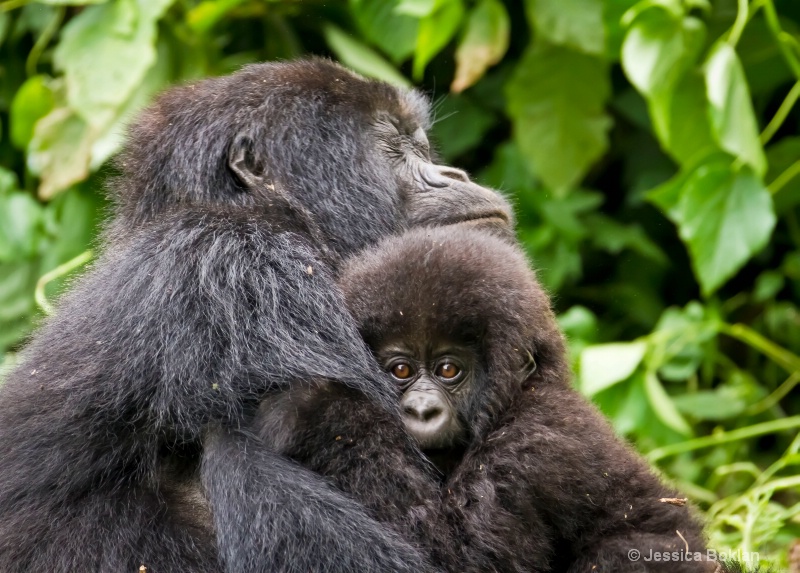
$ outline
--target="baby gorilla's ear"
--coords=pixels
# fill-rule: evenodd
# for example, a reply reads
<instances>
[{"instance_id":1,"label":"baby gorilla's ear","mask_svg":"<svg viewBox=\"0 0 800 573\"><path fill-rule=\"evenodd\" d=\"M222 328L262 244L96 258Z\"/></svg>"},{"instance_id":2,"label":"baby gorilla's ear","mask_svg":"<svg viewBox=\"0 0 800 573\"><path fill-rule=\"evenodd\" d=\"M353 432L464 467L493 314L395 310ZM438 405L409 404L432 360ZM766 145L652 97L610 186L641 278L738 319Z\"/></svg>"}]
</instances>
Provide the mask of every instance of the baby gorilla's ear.
<instances>
[{"instance_id":1,"label":"baby gorilla's ear","mask_svg":"<svg viewBox=\"0 0 800 573\"><path fill-rule=\"evenodd\" d=\"M520 379L523 390L528 390L533 386L534 376L538 368L538 365L534 355L531 351L526 349L523 354L523 357L525 361L520 371Z\"/></svg>"}]
</instances>

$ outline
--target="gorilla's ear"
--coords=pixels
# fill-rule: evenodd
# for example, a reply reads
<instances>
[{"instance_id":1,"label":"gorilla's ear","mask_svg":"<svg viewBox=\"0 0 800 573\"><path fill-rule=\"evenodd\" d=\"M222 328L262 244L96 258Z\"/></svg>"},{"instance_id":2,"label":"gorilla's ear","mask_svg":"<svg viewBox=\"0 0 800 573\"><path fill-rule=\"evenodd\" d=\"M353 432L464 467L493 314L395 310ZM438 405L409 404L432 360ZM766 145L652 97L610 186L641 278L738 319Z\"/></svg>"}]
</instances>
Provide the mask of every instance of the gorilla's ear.
<instances>
[{"instance_id":1,"label":"gorilla's ear","mask_svg":"<svg viewBox=\"0 0 800 573\"><path fill-rule=\"evenodd\" d=\"M526 349L523 354L524 354L525 363L524 364L520 371L520 380L523 386L523 389L529 389L533 383L533 376L539 368L534 355L531 351Z\"/></svg>"},{"instance_id":2,"label":"gorilla's ear","mask_svg":"<svg viewBox=\"0 0 800 573\"><path fill-rule=\"evenodd\" d=\"M262 188L267 184L266 171L265 167L256 154L252 140L247 134L238 134L230 146L228 153L228 166L240 182L251 191Z\"/></svg>"}]
</instances>

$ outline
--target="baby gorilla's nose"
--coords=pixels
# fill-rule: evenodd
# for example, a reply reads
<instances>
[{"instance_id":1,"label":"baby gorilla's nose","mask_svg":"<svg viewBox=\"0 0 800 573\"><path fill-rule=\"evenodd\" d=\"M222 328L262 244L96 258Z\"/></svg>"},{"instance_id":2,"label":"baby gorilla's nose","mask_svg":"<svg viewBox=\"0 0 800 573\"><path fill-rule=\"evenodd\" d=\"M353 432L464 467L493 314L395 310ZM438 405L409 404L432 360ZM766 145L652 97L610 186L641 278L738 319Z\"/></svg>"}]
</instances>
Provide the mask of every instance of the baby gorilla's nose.
<instances>
[{"instance_id":1,"label":"baby gorilla's nose","mask_svg":"<svg viewBox=\"0 0 800 573\"><path fill-rule=\"evenodd\" d=\"M427 395L417 395L405 400L403 404L403 408L406 415L413 417L416 421L423 422L430 422L443 415L444 411L440 400L435 397Z\"/></svg>"},{"instance_id":2,"label":"baby gorilla's nose","mask_svg":"<svg viewBox=\"0 0 800 573\"><path fill-rule=\"evenodd\" d=\"M450 422L449 410L441 397L434 393L416 392L410 392L402 399L403 418L408 431L418 442L422 448L439 447L448 441Z\"/></svg>"}]
</instances>

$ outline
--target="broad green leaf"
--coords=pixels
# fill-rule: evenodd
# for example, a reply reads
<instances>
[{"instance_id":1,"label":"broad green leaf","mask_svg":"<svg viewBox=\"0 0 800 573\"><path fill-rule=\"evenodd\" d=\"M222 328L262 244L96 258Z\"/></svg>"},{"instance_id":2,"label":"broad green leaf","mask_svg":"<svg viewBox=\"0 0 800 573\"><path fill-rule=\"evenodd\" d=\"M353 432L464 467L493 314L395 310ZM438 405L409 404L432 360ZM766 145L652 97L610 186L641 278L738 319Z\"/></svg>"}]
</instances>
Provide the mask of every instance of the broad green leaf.
<instances>
[{"instance_id":1,"label":"broad green leaf","mask_svg":"<svg viewBox=\"0 0 800 573\"><path fill-rule=\"evenodd\" d=\"M592 238L593 243L599 248L613 254L618 254L626 249L633 251L662 265L667 262L667 257L658 245L652 241L639 224L624 225L600 213L594 213L587 217L585 224Z\"/></svg>"},{"instance_id":2,"label":"broad green leaf","mask_svg":"<svg viewBox=\"0 0 800 573\"><path fill-rule=\"evenodd\" d=\"M757 278L753 289L752 296L753 301L757 303L763 303L774 298L785 285L785 279L784 275L777 271L768 270L761 273Z\"/></svg>"},{"instance_id":3,"label":"broad green leaf","mask_svg":"<svg viewBox=\"0 0 800 573\"><path fill-rule=\"evenodd\" d=\"M109 0L36 0L37 3L42 4L52 5L59 6L75 6L95 4L101 4L106 2Z\"/></svg>"},{"instance_id":4,"label":"broad green leaf","mask_svg":"<svg viewBox=\"0 0 800 573\"><path fill-rule=\"evenodd\" d=\"M579 361L580 354L587 346L596 342L597 336L600 330L597 318L594 313L584 306L576 305L557 317L558 323L567 340L570 358L570 362L574 365Z\"/></svg>"},{"instance_id":5,"label":"broad green leaf","mask_svg":"<svg viewBox=\"0 0 800 573\"><path fill-rule=\"evenodd\" d=\"M763 176L766 169L766 161L763 149L759 139L759 131L752 105L746 78L734 49L726 42L718 42L709 55L704 67L707 94L712 123L719 143L723 148L752 167L757 174Z\"/></svg>"},{"instance_id":6,"label":"broad green leaf","mask_svg":"<svg viewBox=\"0 0 800 573\"><path fill-rule=\"evenodd\" d=\"M746 166L734 171L727 162L714 161L703 164L693 171L679 177L669 190L668 196L662 188L661 194L651 198L665 207L677 199L677 203L667 209L667 214L678 226L680 238L688 245L693 267L701 285L704 295L710 295L736 273L751 257L765 246L776 223L770 194L750 168Z\"/></svg>"},{"instance_id":7,"label":"broad green leaf","mask_svg":"<svg viewBox=\"0 0 800 573\"><path fill-rule=\"evenodd\" d=\"M657 369L661 378L670 381L684 381L695 373L705 358L709 355L708 344L717 334L716 321L707 317L705 307L693 300L682 309L671 307L663 312L655 328L651 338L654 349L649 356L649 366L653 369Z\"/></svg>"},{"instance_id":8,"label":"broad green leaf","mask_svg":"<svg viewBox=\"0 0 800 573\"><path fill-rule=\"evenodd\" d=\"M19 183L18 178L15 172L0 165L0 196L15 191L19 189Z\"/></svg>"},{"instance_id":9,"label":"broad green leaf","mask_svg":"<svg viewBox=\"0 0 800 573\"><path fill-rule=\"evenodd\" d=\"M680 412L702 420L720 421L735 417L743 413L748 404L736 392L723 385L718 391L701 391L674 397L673 401Z\"/></svg>"},{"instance_id":10,"label":"broad green leaf","mask_svg":"<svg viewBox=\"0 0 800 573\"><path fill-rule=\"evenodd\" d=\"M14 192L0 196L0 261L12 261L24 259L34 255L40 238L42 218L42 207L29 193L19 192Z\"/></svg>"},{"instance_id":11,"label":"broad green leaf","mask_svg":"<svg viewBox=\"0 0 800 573\"><path fill-rule=\"evenodd\" d=\"M451 91L460 92L469 87L479 80L488 68L501 60L509 45L510 21L507 13L500 0L480 0L479 4L472 10L466 25L466 31L456 51L456 70L454 79L451 85Z\"/></svg>"},{"instance_id":12,"label":"broad green leaf","mask_svg":"<svg viewBox=\"0 0 800 573\"><path fill-rule=\"evenodd\" d=\"M629 378L640 364L647 348L646 342L631 342L629 343L616 343L588 346L582 351L580 361L580 391L587 396L591 396L611 386Z\"/></svg>"},{"instance_id":13,"label":"broad green leaf","mask_svg":"<svg viewBox=\"0 0 800 573\"><path fill-rule=\"evenodd\" d=\"M603 155L608 146L607 133L613 123L603 108L610 94L610 87L607 68L602 60L564 48L538 45L527 51L518 64L514 75L507 85L508 111L513 123L515 138L522 152L533 164L533 169L547 186L560 192L577 184L596 160Z\"/></svg>"},{"instance_id":14,"label":"broad green leaf","mask_svg":"<svg viewBox=\"0 0 800 573\"><path fill-rule=\"evenodd\" d=\"M242 4L246 0L206 0L191 8L186 14L186 22L192 30L200 34L206 33L232 10Z\"/></svg>"},{"instance_id":15,"label":"broad green leaf","mask_svg":"<svg viewBox=\"0 0 800 573\"><path fill-rule=\"evenodd\" d=\"M454 36L463 17L464 10L462 0L441 0L437 5L435 11L420 21L414 56L413 69L413 78L418 81L422 79L426 67L430 60L444 48Z\"/></svg>"},{"instance_id":16,"label":"broad green leaf","mask_svg":"<svg viewBox=\"0 0 800 573\"><path fill-rule=\"evenodd\" d=\"M643 95L650 97L670 91L694 60L702 46L705 34L705 29L701 21L695 18L677 18L669 11L659 8L654 8L641 13L632 24L622 46L622 66L629 80Z\"/></svg>"},{"instance_id":17,"label":"broad green leaf","mask_svg":"<svg viewBox=\"0 0 800 573\"><path fill-rule=\"evenodd\" d=\"M0 262L0 352L21 339L30 327L30 320L34 312L34 303L33 290L37 277L35 266L26 261L9 262Z\"/></svg>"},{"instance_id":18,"label":"broad green leaf","mask_svg":"<svg viewBox=\"0 0 800 573\"><path fill-rule=\"evenodd\" d=\"M157 60L128 99L119 109L115 120L101 133L96 136L92 145L90 168L93 171L97 170L106 160L119 150L123 144L125 131L128 124L137 112L148 103L153 95L158 91L168 85L170 78L170 67L171 55L166 41L160 40Z\"/></svg>"},{"instance_id":19,"label":"broad green leaf","mask_svg":"<svg viewBox=\"0 0 800 573\"><path fill-rule=\"evenodd\" d=\"M343 64L364 75L382 80L401 87L410 87L410 82L388 62L377 53L336 26L329 24L324 27L324 33L327 43Z\"/></svg>"},{"instance_id":20,"label":"broad green leaf","mask_svg":"<svg viewBox=\"0 0 800 573\"><path fill-rule=\"evenodd\" d=\"M539 37L550 43L557 45L567 46L586 53L600 55L604 53L605 47L605 30L603 16L603 0L526 0L526 10L532 25Z\"/></svg>"},{"instance_id":21,"label":"broad green leaf","mask_svg":"<svg viewBox=\"0 0 800 573\"><path fill-rule=\"evenodd\" d=\"M93 178L71 188L48 204L45 215L49 220L51 228L49 232L55 240L43 253L41 261L41 272L46 272L75 257L91 247L91 242L97 231L104 203L96 191L98 182ZM65 283L60 279L49 285L48 291L57 290Z\"/></svg>"},{"instance_id":22,"label":"broad green leaf","mask_svg":"<svg viewBox=\"0 0 800 573\"><path fill-rule=\"evenodd\" d=\"M395 14L403 14L419 18L423 18L428 16L431 14L438 4L437 0L400 0L394 10Z\"/></svg>"},{"instance_id":23,"label":"broad green leaf","mask_svg":"<svg viewBox=\"0 0 800 573\"><path fill-rule=\"evenodd\" d=\"M655 373L649 371L645 376L645 389L648 400L651 406L660 420L667 426L680 434L687 436L693 436L692 429L680 413L671 398L666 392Z\"/></svg>"},{"instance_id":24,"label":"broad green leaf","mask_svg":"<svg viewBox=\"0 0 800 573\"><path fill-rule=\"evenodd\" d=\"M120 0L116 2L86 8L64 26L60 41L54 53L55 68L64 71L69 105L87 122L97 129L103 129L112 122L119 109L129 98L155 61L156 22L171 1L165 0Z\"/></svg>"},{"instance_id":25,"label":"broad green leaf","mask_svg":"<svg viewBox=\"0 0 800 573\"><path fill-rule=\"evenodd\" d=\"M662 146L681 166L691 166L718 150L719 146L715 140L708 111L703 78L694 71L689 71L680 80L669 94L665 96L657 95L650 99L650 110L657 128L657 135Z\"/></svg>"},{"instance_id":26,"label":"broad green leaf","mask_svg":"<svg viewBox=\"0 0 800 573\"><path fill-rule=\"evenodd\" d=\"M55 105L55 97L49 86L49 79L43 75L38 75L30 78L19 88L12 102L10 112L10 138L14 145L20 149L25 149L32 138L36 122L50 112Z\"/></svg>"},{"instance_id":27,"label":"broad green leaf","mask_svg":"<svg viewBox=\"0 0 800 573\"><path fill-rule=\"evenodd\" d=\"M55 109L36 124L34 134L29 146L27 162L30 171L41 178L38 194L43 199L50 199L57 193L88 177L92 142L94 135L89 125L71 109L62 107Z\"/></svg>"},{"instance_id":28,"label":"broad green leaf","mask_svg":"<svg viewBox=\"0 0 800 573\"><path fill-rule=\"evenodd\" d=\"M410 16L396 13L396 8L400 4L400 0L350 0L350 6L356 22L363 36L371 43L377 46L391 58L393 62L399 63L405 60L413 53L415 48L419 24L418 19Z\"/></svg>"},{"instance_id":29,"label":"broad green leaf","mask_svg":"<svg viewBox=\"0 0 800 573\"><path fill-rule=\"evenodd\" d=\"M630 8L636 4L638 0L605 0L605 4L603 13L604 25L606 32L606 49L605 51L606 59L612 62L619 60L624 37L627 31L627 26L623 24L622 17Z\"/></svg>"},{"instance_id":30,"label":"broad green leaf","mask_svg":"<svg viewBox=\"0 0 800 573\"><path fill-rule=\"evenodd\" d=\"M444 159L450 161L479 144L486 132L495 123L495 117L483 107L477 105L469 98L465 96L449 96L437 107L436 115L441 118L434 123L432 130L432 138L438 151Z\"/></svg>"}]
</instances>

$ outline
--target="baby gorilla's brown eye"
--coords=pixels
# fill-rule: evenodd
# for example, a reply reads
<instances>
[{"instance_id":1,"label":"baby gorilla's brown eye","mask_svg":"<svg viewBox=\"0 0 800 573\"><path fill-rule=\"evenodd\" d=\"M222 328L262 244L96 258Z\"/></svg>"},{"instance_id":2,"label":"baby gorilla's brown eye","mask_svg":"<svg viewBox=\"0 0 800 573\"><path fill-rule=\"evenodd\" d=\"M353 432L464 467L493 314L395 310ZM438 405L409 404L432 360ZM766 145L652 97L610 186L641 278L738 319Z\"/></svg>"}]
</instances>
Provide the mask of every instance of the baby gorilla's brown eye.
<instances>
[{"instance_id":1,"label":"baby gorilla's brown eye","mask_svg":"<svg viewBox=\"0 0 800 573\"><path fill-rule=\"evenodd\" d=\"M412 374L412 370L409 364L405 363L399 363L392 366L391 371L392 375L396 378L402 380L410 378Z\"/></svg>"},{"instance_id":2,"label":"baby gorilla's brown eye","mask_svg":"<svg viewBox=\"0 0 800 573\"><path fill-rule=\"evenodd\" d=\"M451 379L457 376L460 372L459 367L454 364L449 362L446 362L439 365L436 371L436 375L443 378L447 379Z\"/></svg>"}]
</instances>

